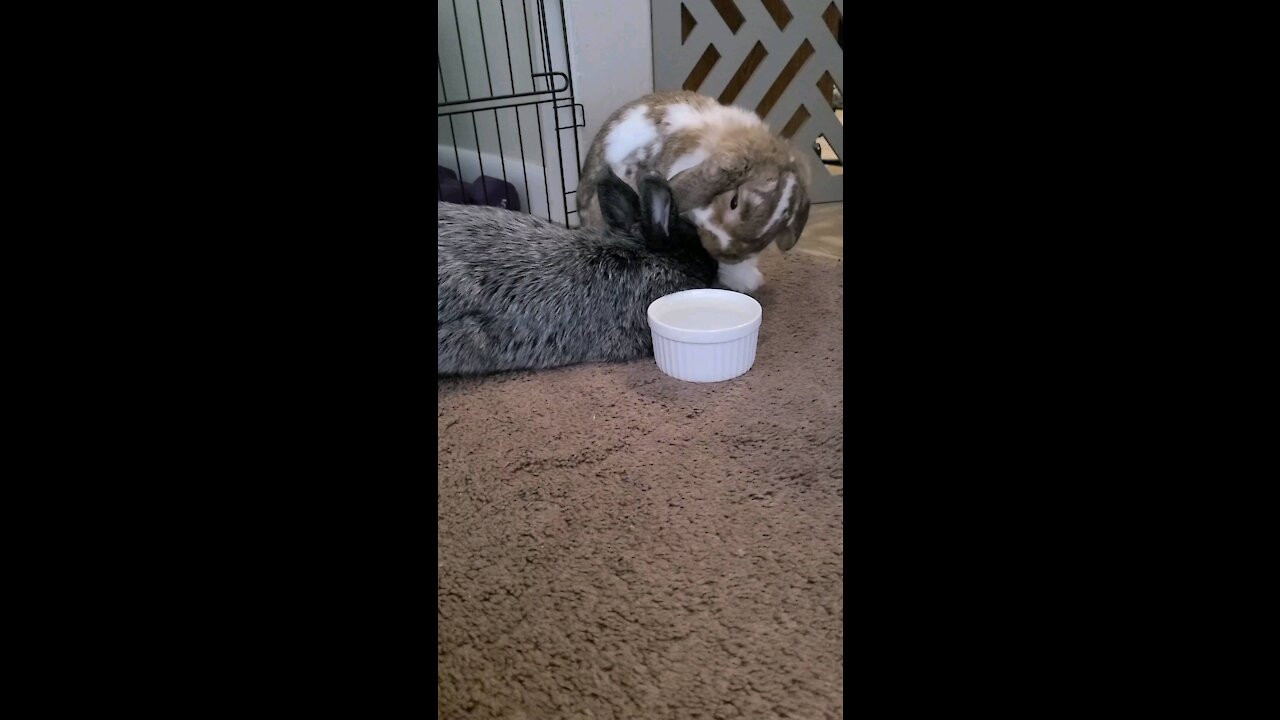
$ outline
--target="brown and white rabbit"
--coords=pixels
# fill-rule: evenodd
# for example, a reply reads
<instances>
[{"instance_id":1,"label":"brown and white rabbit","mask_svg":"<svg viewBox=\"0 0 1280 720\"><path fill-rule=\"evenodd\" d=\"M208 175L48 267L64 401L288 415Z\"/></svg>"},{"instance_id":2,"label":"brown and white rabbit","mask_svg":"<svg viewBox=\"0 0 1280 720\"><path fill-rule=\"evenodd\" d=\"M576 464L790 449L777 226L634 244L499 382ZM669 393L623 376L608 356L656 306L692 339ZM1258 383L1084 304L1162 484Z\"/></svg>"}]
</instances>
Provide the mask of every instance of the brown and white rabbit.
<instances>
[{"instance_id":1,"label":"brown and white rabbit","mask_svg":"<svg viewBox=\"0 0 1280 720\"><path fill-rule=\"evenodd\" d=\"M724 287L743 292L754 292L764 281L756 266L759 253L773 241L785 252L795 245L807 221L809 209L807 168L786 141L774 135L758 116L740 108L723 105L713 98L692 92L682 91L650 94L621 107L608 118L588 151L577 195L583 225L599 228L604 224L596 190L612 173L633 186L644 172L656 172L669 181L677 205L698 228L701 243L719 263L718 280Z\"/></svg>"}]
</instances>

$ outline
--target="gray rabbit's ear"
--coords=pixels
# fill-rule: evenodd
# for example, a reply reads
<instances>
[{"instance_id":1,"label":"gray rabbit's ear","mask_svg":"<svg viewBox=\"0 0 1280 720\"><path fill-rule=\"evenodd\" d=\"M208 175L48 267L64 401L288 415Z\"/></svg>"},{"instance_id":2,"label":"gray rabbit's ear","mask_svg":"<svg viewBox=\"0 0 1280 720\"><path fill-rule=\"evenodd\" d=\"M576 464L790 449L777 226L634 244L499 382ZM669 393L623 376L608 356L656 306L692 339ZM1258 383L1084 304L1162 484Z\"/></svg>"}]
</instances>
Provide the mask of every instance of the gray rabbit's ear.
<instances>
[{"instance_id":1,"label":"gray rabbit's ear","mask_svg":"<svg viewBox=\"0 0 1280 720\"><path fill-rule=\"evenodd\" d=\"M794 216L778 235L776 241L778 248L785 252L795 246L799 239L807 222L809 214L810 205L807 199L802 200Z\"/></svg>"},{"instance_id":2,"label":"gray rabbit's ear","mask_svg":"<svg viewBox=\"0 0 1280 720\"><path fill-rule=\"evenodd\" d=\"M660 227L664 233L669 232L670 224L671 197L669 188L664 185L662 189L654 192L650 195L648 207L652 224L655 228Z\"/></svg>"},{"instance_id":3,"label":"gray rabbit's ear","mask_svg":"<svg viewBox=\"0 0 1280 720\"><path fill-rule=\"evenodd\" d=\"M607 226L620 231L630 231L641 219L640 196L610 169L604 179L599 183L596 193L603 218Z\"/></svg>"},{"instance_id":4,"label":"gray rabbit's ear","mask_svg":"<svg viewBox=\"0 0 1280 720\"><path fill-rule=\"evenodd\" d=\"M670 233L673 202L672 191L668 183L660 175L653 174L643 177L640 184L642 208L644 214L641 219L641 224L647 239L666 239Z\"/></svg>"}]
</instances>

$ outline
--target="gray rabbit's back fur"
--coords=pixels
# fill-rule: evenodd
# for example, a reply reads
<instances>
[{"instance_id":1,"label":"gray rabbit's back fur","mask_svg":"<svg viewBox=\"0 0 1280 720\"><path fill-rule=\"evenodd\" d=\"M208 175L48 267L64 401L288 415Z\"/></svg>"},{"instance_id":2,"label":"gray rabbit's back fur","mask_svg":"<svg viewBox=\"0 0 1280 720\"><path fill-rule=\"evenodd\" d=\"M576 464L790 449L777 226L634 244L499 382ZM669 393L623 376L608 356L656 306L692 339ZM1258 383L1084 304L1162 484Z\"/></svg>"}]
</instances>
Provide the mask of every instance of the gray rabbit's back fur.
<instances>
[{"instance_id":1,"label":"gray rabbit's back fur","mask_svg":"<svg viewBox=\"0 0 1280 720\"><path fill-rule=\"evenodd\" d=\"M647 245L638 226L626 232L614 228L568 229L533 216L490 207L468 206L439 202L438 207L438 375L477 374L512 370L548 368L587 362L627 361L652 354L652 340L646 314L648 305L665 294L709 286L714 279L717 265L696 240L696 229L685 222L666 244Z\"/></svg>"}]
</instances>

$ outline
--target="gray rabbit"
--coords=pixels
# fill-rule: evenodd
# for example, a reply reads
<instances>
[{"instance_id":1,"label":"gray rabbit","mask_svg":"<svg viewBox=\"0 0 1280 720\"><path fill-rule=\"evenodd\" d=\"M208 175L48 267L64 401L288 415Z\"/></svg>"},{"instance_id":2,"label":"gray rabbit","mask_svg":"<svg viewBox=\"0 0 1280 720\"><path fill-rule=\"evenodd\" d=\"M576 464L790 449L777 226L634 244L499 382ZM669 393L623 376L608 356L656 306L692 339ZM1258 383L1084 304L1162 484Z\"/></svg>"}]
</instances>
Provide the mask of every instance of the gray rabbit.
<instances>
[{"instance_id":1,"label":"gray rabbit","mask_svg":"<svg viewBox=\"0 0 1280 720\"><path fill-rule=\"evenodd\" d=\"M646 314L649 303L669 293L710 286L716 280L717 264L700 243L697 228L674 208L671 188L659 174L641 176L636 190L611 173L597 186L597 198L606 227L569 229L542 219L497 208L438 203L438 375L471 375L513 370L548 368L581 363L627 361L652 355L652 339Z\"/></svg>"}]
</instances>

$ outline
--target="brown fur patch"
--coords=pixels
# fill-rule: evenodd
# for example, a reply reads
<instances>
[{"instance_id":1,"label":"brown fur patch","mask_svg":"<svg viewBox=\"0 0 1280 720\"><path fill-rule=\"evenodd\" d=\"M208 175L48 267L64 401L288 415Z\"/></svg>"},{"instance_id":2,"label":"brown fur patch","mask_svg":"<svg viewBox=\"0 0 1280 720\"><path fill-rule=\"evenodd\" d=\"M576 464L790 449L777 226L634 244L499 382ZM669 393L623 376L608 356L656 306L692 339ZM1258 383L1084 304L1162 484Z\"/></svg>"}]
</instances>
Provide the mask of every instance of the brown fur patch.
<instances>
[{"instance_id":1,"label":"brown fur patch","mask_svg":"<svg viewBox=\"0 0 1280 720\"><path fill-rule=\"evenodd\" d=\"M680 158L697 150L701 142L701 134L693 132L670 136L656 159L655 165L662 168L669 168Z\"/></svg>"}]
</instances>

